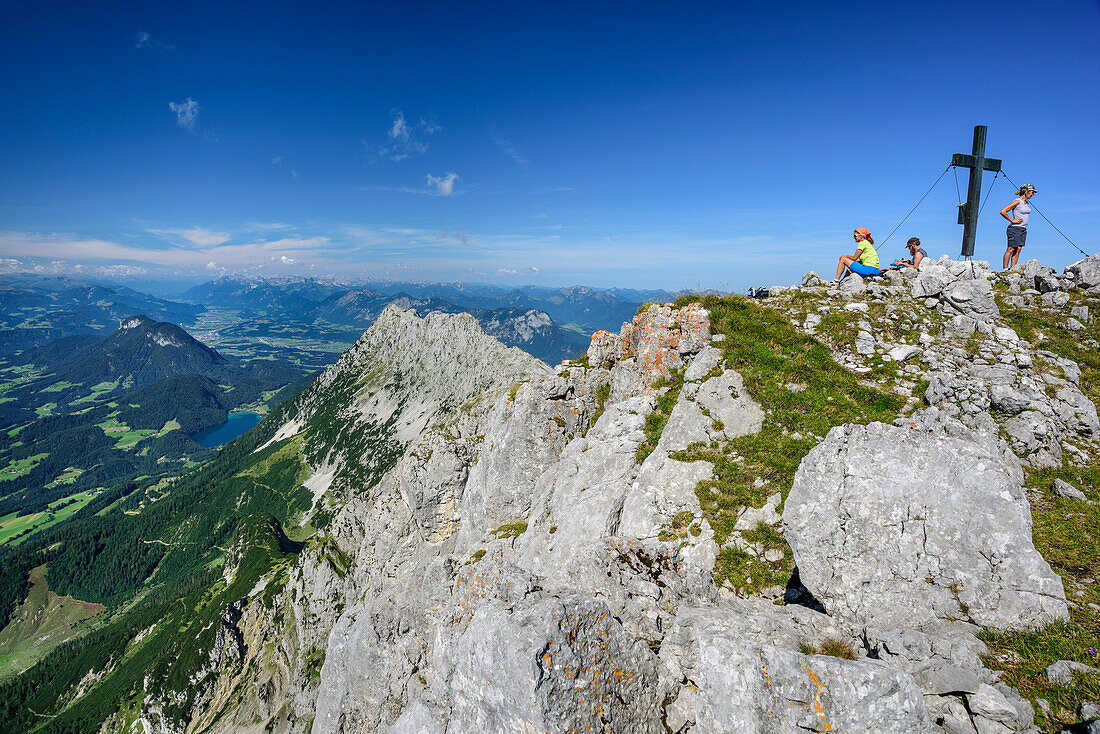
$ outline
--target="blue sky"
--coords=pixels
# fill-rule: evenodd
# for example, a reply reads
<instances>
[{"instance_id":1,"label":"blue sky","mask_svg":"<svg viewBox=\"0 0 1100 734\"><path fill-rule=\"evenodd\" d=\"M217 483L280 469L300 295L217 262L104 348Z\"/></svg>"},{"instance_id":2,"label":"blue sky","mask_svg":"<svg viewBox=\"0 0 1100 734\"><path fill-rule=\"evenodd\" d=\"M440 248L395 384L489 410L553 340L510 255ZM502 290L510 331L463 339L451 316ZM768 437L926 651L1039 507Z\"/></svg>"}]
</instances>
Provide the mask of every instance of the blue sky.
<instances>
[{"instance_id":1,"label":"blue sky","mask_svg":"<svg viewBox=\"0 0 1100 734\"><path fill-rule=\"evenodd\" d=\"M968 152L975 123L989 125L988 155L1001 158L1011 179L1040 187L1034 203L1086 251L1095 252L1100 238L1100 3L765 4L717 3L378 4L190 3L169 7L42 3L5 6L0 83L4 141L0 148L0 256L3 268L196 279L226 272L601 286L731 289L794 281L810 268L831 274L855 227L868 226L880 243L958 152ZM950 173L881 252L893 260L908 236L919 235L931 254L959 254L955 181ZM996 210L1013 199L1009 185L999 180L979 224L977 257L1000 261L1005 232ZM1026 253L1060 268L1080 257L1047 223L1035 216Z\"/></svg>"}]
</instances>

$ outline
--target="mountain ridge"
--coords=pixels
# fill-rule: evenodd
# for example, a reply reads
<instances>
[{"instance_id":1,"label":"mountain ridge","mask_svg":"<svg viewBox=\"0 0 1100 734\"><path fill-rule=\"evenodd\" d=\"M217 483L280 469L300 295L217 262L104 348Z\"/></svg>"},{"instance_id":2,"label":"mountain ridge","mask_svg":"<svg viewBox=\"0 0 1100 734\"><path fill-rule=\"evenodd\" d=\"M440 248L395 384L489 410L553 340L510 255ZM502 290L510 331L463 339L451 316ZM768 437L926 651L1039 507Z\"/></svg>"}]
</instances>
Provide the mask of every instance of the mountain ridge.
<instances>
[{"instance_id":1,"label":"mountain ridge","mask_svg":"<svg viewBox=\"0 0 1100 734\"><path fill-rule=\"evenodd\" d=\"M145 668L82 637L74 660L100 662L70 671L56 654L21 676L29 707L58 713L41 731L108 722L112 732L137 724L161 731L231 731L257 725L279 732L419 731L598 730L687 734L705 730L967 731L1048 731L1077 713L1039 714L1020 694L1056 696L1060 708L1087 687L1039 687L1015 663L1022 648L1044 665L1063 653L1083 664L1093 614L1085 604L1067 604L1065 589L1088 596L1097 558L1095 539L1073 535L1084 550L1065 551L1059 531L1065 515L1097 518L1093 504L1054 496L1050 477L1089 477L1098 458L1096 322L1087 309L1100 305L1100 257L1096 275L1058 275L1029 264L1010 274L991 274L986 265L945 260L869 283L853 277L838 288L808 274L802 286L773 289L765 300L707 297L648 307L616 330L594 333L586 355L557 371L488 340L472 315L412 314L390 306L357 344L293 401L143 512L156 513L190 495L202 516L176 513L165 543L191 541L217 572L189 586L183 605L165 595L162 626L149 614L116 635L122 650L148 638ZM74 706L49 704L91 671L101 681ZM191 552L170 547L155 571L166 580ZM892 447L882 467L866 460L876 441ZM267 517L259 505L282 496L293 500ZM297 551L280 538L314 530ZM122 518L136 530L141 514Z\"/></svg>"}]
</instances>

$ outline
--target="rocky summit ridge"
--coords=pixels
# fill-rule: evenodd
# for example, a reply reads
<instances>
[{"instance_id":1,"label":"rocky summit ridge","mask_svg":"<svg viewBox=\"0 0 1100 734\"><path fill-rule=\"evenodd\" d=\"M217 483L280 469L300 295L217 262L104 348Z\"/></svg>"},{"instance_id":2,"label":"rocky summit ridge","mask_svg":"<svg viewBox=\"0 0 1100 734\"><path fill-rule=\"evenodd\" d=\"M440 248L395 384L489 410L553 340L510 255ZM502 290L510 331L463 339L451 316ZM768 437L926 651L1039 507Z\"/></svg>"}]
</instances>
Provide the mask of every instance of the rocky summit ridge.
<instances>
[{"instance_id":1,"label":"rocky summit ridge","mask_svg":"<svg viewBox=\"0 0 1100 734\"><path fill-rule=\"evenodd\" d=\"M1033 705L991 668L986 634L1041 629L1071 617L1062 579L1036 549L1025 470L1098 461L1098 423L1077 363L1055 352L1028 313L1065 325L1092 323L1082 299L1099 297L1100 259L1093 257L1059 275L1030 262L1007 274L992 273L986 264L943 259L869 283L855 276L835 288L810 273L797 288L773 288L763 307L746 299L698 299L645 307L617 333L596 332L584 359L551 368L485 336L472 316L386 310L357 344L295 401L269 445L300 446L318 511L332 516L294 560L277 592L251 594L222 616L218 644L183 690L148 686L141 716L148 731L396 732L843 732L1040 732ZM162 701L190 701L182 718L168 717Z\"/></svg>"}]
</instances>

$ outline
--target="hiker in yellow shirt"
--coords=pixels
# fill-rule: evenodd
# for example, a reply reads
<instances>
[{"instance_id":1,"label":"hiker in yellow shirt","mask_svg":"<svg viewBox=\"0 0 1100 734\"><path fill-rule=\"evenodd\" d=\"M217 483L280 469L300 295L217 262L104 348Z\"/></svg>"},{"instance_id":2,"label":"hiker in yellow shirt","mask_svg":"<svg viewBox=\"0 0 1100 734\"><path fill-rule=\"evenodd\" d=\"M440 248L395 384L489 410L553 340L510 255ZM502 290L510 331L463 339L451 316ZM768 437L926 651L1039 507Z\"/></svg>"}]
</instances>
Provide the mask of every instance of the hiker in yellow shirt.
<instances>
[{"instance_id":1,"label":"hiker in yellow shirt","mask_svg":"<svg viewBox=\"0 0 1100 734\"><path fill-rule=\"evenodd\" d=\"M858 228L853 231L853 236L856 242L856 252L852 255L844 255L840 257L837 270L836 278L833 283L839 283L848 271L864 276L880 275L880 262L876 251L873 245L873 239L870 231L865 228Z\"/></svg>"}]
</instances>

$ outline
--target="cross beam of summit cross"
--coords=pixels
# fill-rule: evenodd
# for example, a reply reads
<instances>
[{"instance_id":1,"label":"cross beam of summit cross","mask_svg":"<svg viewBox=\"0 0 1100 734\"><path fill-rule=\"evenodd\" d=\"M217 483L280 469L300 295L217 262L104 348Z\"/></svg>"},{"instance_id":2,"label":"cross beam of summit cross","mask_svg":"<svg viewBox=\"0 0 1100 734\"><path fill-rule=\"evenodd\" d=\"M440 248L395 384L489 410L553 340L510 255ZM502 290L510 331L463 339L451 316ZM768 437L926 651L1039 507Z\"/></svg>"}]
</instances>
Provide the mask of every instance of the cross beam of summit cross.
<instances>
[{"instance_id":1,"label":"cross beam of summit cross","mask_svg":"<svg viewBox=\"0 0 1100 734\"><path fill-rule=\"evenodd\" d=\"M1000 172L1002 160L985 157L985 149L987 128L983 124L974 127L972 154L953 154L951 165L970 169L967 203L959 205L959 216L958 223L964 226L961 255L968 258L973 257L981 191L982 171Z\"/></svg>"}]
</instances>

